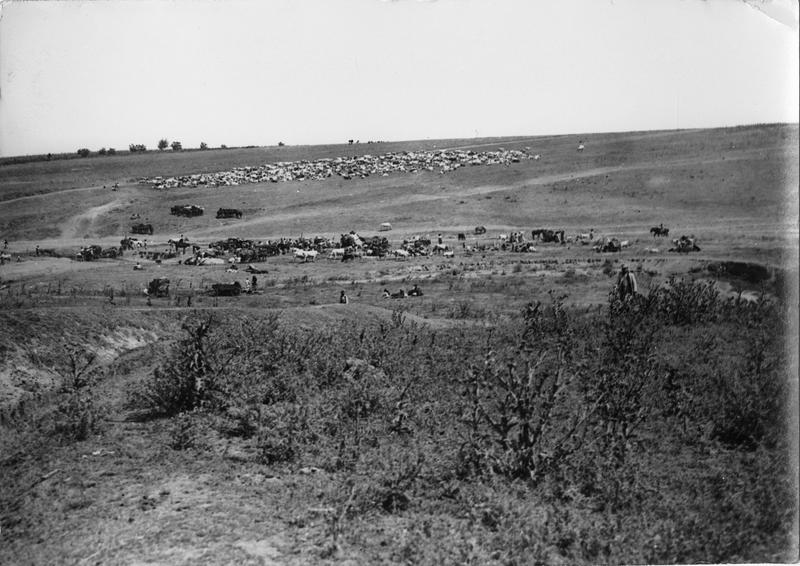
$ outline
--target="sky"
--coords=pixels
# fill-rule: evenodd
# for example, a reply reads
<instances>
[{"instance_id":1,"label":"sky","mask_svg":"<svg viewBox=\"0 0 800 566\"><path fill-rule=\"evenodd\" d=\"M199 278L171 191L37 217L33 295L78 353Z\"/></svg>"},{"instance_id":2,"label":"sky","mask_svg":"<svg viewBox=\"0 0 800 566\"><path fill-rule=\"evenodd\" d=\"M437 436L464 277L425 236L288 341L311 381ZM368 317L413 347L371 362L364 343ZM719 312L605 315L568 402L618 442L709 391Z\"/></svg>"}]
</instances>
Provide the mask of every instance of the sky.
<instances>
[{"instance_id":1,"label":"sky","mask_svg":"<svg viewBox=\"0 0 800 566\"><path fill-rule=\"evenodd\" d=\"M709 127L771 122L799 122L797 0L151 0L0 2L0 156L64 152L141 143L154 150L159 139L180 140L184 147L253 145L343 143L347 140L395 140L556 134Z\"/></svg>"}]
</instances>

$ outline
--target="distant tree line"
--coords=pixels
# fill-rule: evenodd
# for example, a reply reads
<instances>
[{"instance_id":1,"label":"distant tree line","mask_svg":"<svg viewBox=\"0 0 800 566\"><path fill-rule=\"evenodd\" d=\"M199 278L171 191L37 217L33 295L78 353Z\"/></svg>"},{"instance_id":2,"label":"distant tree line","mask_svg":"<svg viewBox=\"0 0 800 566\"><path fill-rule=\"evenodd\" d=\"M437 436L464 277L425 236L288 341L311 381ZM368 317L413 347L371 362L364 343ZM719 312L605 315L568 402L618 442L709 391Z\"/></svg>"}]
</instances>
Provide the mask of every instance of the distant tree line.
<instances>
[{"instance_id":1,"label":"distant tree line","mask_svg":"<svg viewBox=\"0 0 800 566\"><path fill-rule=\"evenodd\" d=\"M6 157L0 157L0 166L6 165L55 160L63 160L79 158L86 158L98 156L114 156L119 154L115 148L111 147L110 148L102 147L95 151L85 147L81 147L76 152L62 153L35 154ZM175 140L171 142L166 138L161 138L156 145L161 152L169 147L173 151L184 151L182 142ZM145 153L149 150L145 144L135 143L129 143L128 150L129 154ZM210 149L209 145L204 141L199 144L199 150L206 150ZM222 143L217 149L233 149ZM283 141L277 145L284 146ZM249 148L257 146L243 146Z\"/></svg>"}]
</instances>

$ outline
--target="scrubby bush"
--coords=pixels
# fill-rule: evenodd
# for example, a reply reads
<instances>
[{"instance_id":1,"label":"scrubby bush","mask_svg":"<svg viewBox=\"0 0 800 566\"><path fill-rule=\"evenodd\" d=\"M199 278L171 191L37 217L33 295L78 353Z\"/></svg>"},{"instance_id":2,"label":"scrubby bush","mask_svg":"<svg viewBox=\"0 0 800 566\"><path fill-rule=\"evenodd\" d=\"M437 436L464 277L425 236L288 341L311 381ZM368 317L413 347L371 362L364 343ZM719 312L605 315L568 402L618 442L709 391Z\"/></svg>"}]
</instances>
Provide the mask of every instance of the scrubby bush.
<instances>
[{"instance_id":1,"label":"scrubby bush","mask_svg":"<svg viewBox=\"0 0 800 566\"><path fill-rule=\"evenodd\" d=\"M165 138L161 138L163 139L160 139L157 145L158 149L161 151L165 150L169 145L169 141Z\"/></svg>"},{"instance_id":2,"label":"scrubby bush","mask_svg":"<svg viewBox=\"0 0 800 566\"><path fill-rule=\"evenodd\" d=\"M176 450L199 449L207 447L207 436L209 432L209 426L206 415L196 409L192 411L178 414L172 421L169 431L169 444L172 449Z\"/></svg>"},{"instance_id":3,"label":"scrubby bush","mask_svg":"<svg viewBox=\"0 0 800 566\"><path fill-rule=\"evenodd\" d=\"M84 157L84 158L89 156L91 152L88 148L82 148L77 151L77 153L80 157Z\"/></svg>"},{"instance_id":4,"label":"scrubby bush","mask_svg":"<svg viewBox=\"0 0 800 566\"><path fill-rule=\"evenodd\" d=\"M178 345L170 358L164 363L155 369L150 378L132 392L130 403L135 408L144 410L154 416L171 416L200 407L208 393L207 379L211 376L215 368L210 358L209 335L211 319L194 324L185 324L183 328L187 335Z\"/></svg>"}]
</instances>

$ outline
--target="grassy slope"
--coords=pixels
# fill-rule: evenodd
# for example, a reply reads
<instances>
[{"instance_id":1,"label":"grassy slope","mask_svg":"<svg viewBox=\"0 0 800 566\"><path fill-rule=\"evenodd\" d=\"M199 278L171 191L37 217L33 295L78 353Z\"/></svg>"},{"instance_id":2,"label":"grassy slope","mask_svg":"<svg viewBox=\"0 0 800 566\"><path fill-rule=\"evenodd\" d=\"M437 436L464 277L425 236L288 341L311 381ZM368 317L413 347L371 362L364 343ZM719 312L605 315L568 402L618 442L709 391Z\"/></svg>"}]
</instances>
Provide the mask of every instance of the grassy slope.
<instances>
[{"instance_id":1,"label":"grassy slope","mask_svg":"<svg viewBox=\"0 0 800 566\"><path fill-rule=\"evenodd\" d=\"M125 186L118 193L79 191L7 204L0 215L3 233L35 240L62 235L62 223L92 207L123 199L118 208L82 225L94 239L119 240L131 212L143 211L157 226L156 240L181 232L205 240L235 235L257 237L373 230L380 221L391 220L397 229L389 235L445 229L448 236L482 223L492 232L558 225L584 230L590 227L646 238L649 225L663 222L676 230L693 230L719 256L780 263L785 227L777 223L793 195L785 189L797 178L797 126L769 126L710 131L643 133L585 136L587 151L576 155L573 137L521 141L544 158L510 167L474 167L450 175L422 174L360 180L271 184L206 191L156 192ZM39 451L31 444L4 490L4 516L18 522L4 525L0 562L45 563L91 559L110 562L155 561L174 563L291 563L403 561L443 562L433 541L447 542L451 560L460 550L462 560L488 561L482 549L504 546L503 537L523 526L548 531L544 507L532 506L514 523L515 487L476 485L447 504L449 486L425 487L406 514L354 513L341 525L332 524L329 506L344 505L348 491L345 475L323 472L299 473L300 466L272 467L256 463L239 441L222 439L203 453L173 451L174 422L158 421L150 423L110 423L103 434L76 444ZM533 264L519 264L519 256L499 255L486 258L460 259L459 273L422 281L427 296L406 306L422 323L427 317L435 328L492 322L494 314L513 311L532 298L545 298L547 290L564 290L600 303L610 285L599 264L586 275L549 272ZM235 303L256 314L265 307L286 308L283 317L287 325L313 328L345 321L390 320L392 306L377 298L385 277L393 288L431 274L420 270L423 263L301 266L278 260L268 276L281 284L264 295L223 303L214 316L234 321L240 313L224 308ZM342 150L374 153L418 146L364 145L354 147L257 149L136 156L0 167L0 197L114 182L138 176L209 171L260 162L341 155ZM166 338L174 337L185 309L144 314L143 298L134 297L129 309L78 309L59 315L33 308L0 321L1 338L19 344L30 339L38 344L66 336L92 341L116 324L149 327ZM131 352L102 372L100 395L111 403L111 417L120 416L121 391L147 376L164 351L148 347ZM724 476L731 453L701 453L660 442L655 470L668 458L703 486ZM155 272L133 273L127 264L100 263L63 274L66 286L83 286L98 294L109 282L136 290ZM246 209L245 222L171 218L164 210L176 202L197 202L207 207L236 206ZM351 297L363 290L352 310L333 305L313 306L308 301L333 302L339 287L362 275L371 282L348 287ZM647 265L686 274L695 258L658 258ZM499 530L488 528L482 503L509 506ZM173 265L158 268L175 280L182 277L221 278L218 272L188 273ZM577 250L544 250L543 256L564 260L594 255ZM35 283L54 280L43 261ZM462 263L484 264L484 270L473 278ZM340 551L325 555L339 528ZM675 482L675 469L663 472L662 487ZM305 275L321 284L310 286L298 279ZM769 560L785 560L784 554L760 555ZM86 298L86 306L106 300ZM472 536L485 537L476 548ZM515 147L504 139L496 145Z\"/></svg>"}]
</instances>

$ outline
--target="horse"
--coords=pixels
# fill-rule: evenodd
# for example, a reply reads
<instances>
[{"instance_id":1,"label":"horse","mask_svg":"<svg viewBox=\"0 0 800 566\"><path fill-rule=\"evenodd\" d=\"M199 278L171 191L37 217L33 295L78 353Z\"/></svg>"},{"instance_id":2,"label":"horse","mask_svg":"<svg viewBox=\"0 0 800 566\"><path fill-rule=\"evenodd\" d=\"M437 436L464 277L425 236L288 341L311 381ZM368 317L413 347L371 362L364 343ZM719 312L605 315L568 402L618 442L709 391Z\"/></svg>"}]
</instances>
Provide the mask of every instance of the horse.
<instances>
[{"instance_id":1,"label":"horse","mask_svg":"<svg viewBox=\"0 0 800 566\"><path fill-rule=\"evenodd\" d=\"M173 238L169 239L167 243L171 248L174 247L176 251L181 250L184 254L187 247L188 248L193 244L190 244L187 238L183 238L177 239Z\"/></svg>"},{"instance_id":2,"label":"horse","mask_svg":"<svg viewBox=\"0 0 800 566\"><path fill-rule=\"evenodd\" d=\"M668 237L669 233L669 228L664 228L662 224L661 226L655 226L650 229L650 233L655 237Z\"/></svg>"}]
</instances>

